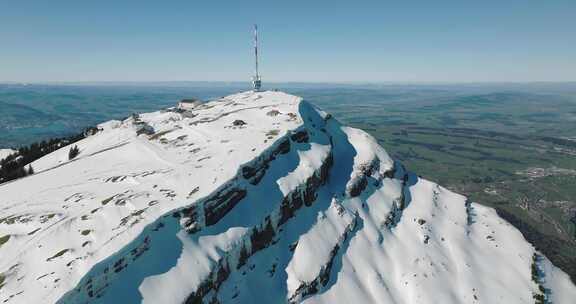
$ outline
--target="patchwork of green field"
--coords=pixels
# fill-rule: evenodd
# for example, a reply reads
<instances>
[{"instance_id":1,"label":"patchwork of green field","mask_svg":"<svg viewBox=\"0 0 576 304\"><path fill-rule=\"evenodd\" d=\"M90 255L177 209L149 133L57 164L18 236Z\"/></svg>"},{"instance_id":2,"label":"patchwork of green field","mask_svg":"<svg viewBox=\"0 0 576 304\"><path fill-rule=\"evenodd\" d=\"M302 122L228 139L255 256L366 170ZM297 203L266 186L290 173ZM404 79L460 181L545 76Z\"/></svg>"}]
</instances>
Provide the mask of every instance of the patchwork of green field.
<instances>
[{"instance_id":1,"label":"patchwork of green field","mask_svg":"<svg viewBox=\"0 0 576 304\"><path fill-rule=\"evenodd\" d=\"M576 85L548 86L542 84L507 87L480 86L471 88L454 87L394 87L358 90L302 92L302 94L344 122L370 132L394 156L415 172L450 189L468 196L474 201L496 208L500 215L520 229L525 237L576 280Z\"/></svg>"}]
</instances>

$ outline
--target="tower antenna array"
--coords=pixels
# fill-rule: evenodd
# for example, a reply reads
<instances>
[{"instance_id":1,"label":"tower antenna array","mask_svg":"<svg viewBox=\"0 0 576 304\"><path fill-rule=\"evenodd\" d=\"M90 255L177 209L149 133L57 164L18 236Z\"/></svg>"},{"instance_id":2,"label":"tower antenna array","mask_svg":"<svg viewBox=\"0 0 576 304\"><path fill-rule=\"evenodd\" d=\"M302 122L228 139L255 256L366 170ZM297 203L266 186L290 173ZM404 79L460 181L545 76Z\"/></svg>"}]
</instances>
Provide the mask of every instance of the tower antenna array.
<instances>
[{"instance_id":1,"label":"tower antenna array","mask_svg":"<svg viewBox=\"0 0 576 304\"><path fill-rule=\"evenodd\" d=\"M254 45L255 65L255 75L252 80L253 86L253 90L256 92L260 91L261 87L261 78L259 74L258 67L258 31L257 26L258 25L254 24Z\"/></svg>"}]
</instances>

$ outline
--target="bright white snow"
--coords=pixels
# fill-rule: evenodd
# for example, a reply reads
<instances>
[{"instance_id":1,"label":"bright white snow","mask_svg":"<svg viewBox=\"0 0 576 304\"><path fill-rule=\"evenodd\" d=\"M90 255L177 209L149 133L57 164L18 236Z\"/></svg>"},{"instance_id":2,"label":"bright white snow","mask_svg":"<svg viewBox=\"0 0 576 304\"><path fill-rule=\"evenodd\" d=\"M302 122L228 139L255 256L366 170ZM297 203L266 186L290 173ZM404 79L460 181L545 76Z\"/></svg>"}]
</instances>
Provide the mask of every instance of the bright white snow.
<instances>
[{"instance_id":1,"label":"bright white snow","mask_svg":"<svg viewBox=\"0 0 576 304\"><path fill-rule=\"evenodd\" d=\"M12 154L17 151L10 149L0 149L0 160L1 160Z\"/></svg>"},{"instance_id":2,"label":"bright white snow","mask_svg":"<svg viewBox=\"0 0 576 304\"><path fill-rule=\"evenodd\" d=\"M100 124L101 131L77 143L81 154L69 161L67 146L32 163L36 174L0 186L0 237L6 240L0 247L0 301L7 303L109 303L113 302L182 303L199 293L206 303L215 298L222 303L531 303L541 284L547 291L547 298L555 303L572 303L576 296L576 288L565 274L543 257L536 264L543 274L534 282L531 271L535 250L516 229L498 217L495 212L404 170L366 132L346 127L298 97L279 92L243 92L200 105L188 110L171 109ZM257 169L257 174L248 174L246 168Z\"/></svg>"}]
</instances>

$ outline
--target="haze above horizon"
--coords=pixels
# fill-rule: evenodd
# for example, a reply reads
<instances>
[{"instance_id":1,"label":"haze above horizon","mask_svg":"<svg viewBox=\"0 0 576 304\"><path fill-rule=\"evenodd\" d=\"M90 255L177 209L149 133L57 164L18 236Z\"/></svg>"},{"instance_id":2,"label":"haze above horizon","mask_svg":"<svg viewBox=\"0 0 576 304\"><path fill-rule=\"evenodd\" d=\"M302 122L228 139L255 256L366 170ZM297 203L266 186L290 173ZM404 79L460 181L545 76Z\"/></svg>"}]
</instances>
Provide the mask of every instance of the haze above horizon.
<instances>
[{"instance_id":1,"label":"haze above horizon","mask_svg":"<svg viewBox=\"0 0 576 304\"><path fill-rule=\"evenodd\" d=\"M424 2L361 1L349 2L307 1L275 2L257 1L246 3L219 1L204 2L176 1L169 4L149 1L117 1L81 2L65 0L57 2L33 1L7 2L2 4L0 35L0 82L203 81L249 81L253 71L251 29L253 23L259 23L262 82L498 82L576 81L576 2L563 0L553 1L488 1L476 2L446 1Z\"/></svg>"}]
</instances>

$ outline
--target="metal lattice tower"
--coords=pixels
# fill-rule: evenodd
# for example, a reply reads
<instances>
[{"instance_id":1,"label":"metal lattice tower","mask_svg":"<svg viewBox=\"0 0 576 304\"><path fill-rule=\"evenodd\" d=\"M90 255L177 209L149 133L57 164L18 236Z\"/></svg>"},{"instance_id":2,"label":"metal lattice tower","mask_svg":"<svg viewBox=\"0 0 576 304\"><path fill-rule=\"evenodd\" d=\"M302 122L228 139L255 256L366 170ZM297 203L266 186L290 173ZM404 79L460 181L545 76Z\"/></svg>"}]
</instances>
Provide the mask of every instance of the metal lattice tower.
<instances>
[{"instance_id":1,"label":"metal lattice tower","mask_svg":"<svg viewBox=\"0 0 576 304\"><path fill-rule=\"evenodd\" d=\"M254 74L252 81L253 85L253 89L256 93L257 92L261 90L261 78L259 74L258 65L258 31L257 26L258 25L254 24L254 46L255 66L255 76Z\"/></svg>"}]
</instances>

